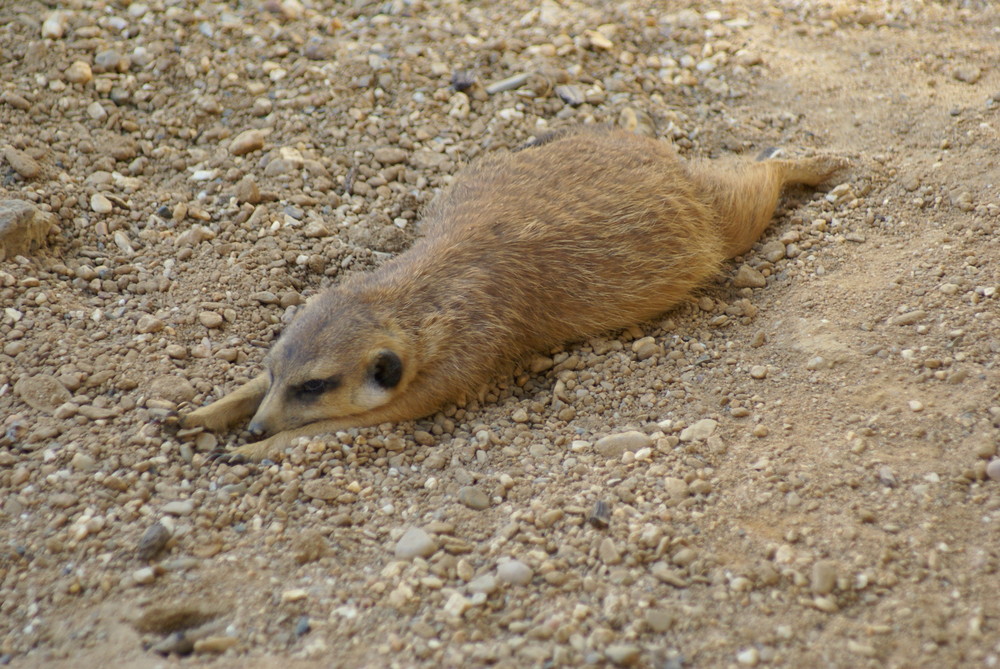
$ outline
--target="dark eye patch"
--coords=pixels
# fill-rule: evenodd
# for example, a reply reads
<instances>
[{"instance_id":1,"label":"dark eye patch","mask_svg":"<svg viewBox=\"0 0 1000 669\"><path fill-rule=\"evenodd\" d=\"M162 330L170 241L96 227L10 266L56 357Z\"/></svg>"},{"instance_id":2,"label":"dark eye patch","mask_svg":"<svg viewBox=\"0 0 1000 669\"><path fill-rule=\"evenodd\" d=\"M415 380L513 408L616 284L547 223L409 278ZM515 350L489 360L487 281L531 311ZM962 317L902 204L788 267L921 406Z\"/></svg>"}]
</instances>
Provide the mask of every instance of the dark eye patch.
<instances>
[{"instance_id":1,"label":"dark eye patch","mask_svg":"<svg viewBox=\"0 0 1000 669\"><path fill-rule=\"evenodd\" d=\"M291 394L297 399L307 401L315 400L324 393L334 390L341 385L341 375L335 375L327 378L322 378L310 379L292 387L290 390Z\"/></svg>"}]
</instances>

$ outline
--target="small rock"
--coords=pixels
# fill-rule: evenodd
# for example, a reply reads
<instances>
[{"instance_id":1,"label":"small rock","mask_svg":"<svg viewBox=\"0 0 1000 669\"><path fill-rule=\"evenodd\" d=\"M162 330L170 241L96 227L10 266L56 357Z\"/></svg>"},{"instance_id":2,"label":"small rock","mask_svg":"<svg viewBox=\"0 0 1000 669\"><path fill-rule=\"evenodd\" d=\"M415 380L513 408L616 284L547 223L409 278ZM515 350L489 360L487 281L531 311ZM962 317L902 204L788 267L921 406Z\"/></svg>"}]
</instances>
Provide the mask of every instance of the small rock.
<instances>
[{"instance_id":1,"label":"small rock","mask_svg":"<svg viewBox=\"0 0 1000 669\"><path fill-rule=\"evenodd\" d=\"M132 577L135 583L139 585L146 585L152 583L156 577L156 570L152 567L143 567L133 572Z\"/></svg>"},{"instance_id":2,"label":"small rock","mask_svg":"<svg viewBox=\"0 0 1000 669\"><path fill-rule=\"evenodd\" d=\"M526 585L530 583L534 574L532 569L524 563L518 560L510 560L501 564L497 568L497 580L503 583L518 585Z\"/></svg>"},{"instance_id":3,"label":"small rock","mask_svg":"<svg viewBox=\"0 0 1000 669\"><path fill-rule=\"evenodd\" d=\"M54 11L49 14L42 23L41 30L41 36L46 39L58 39L63 37L68 23L69 18L66 12L60 11Z\"/></svg>"},{"instance_id":4,"label":"small rock","mask_svg":"<svg viewBox=\"0 0 1000 669\"><path fill-rule=\"evenodd\" d=\"M559 85L554 88L555 95L569 105L574 107L583 104L586 100L583 90L579 86L570 84L571 85Z\"/></svg>"},{"instance_id":5,"label":"small rock","mask_svg":"<svg viewBox=\"0 0 1000 669\"><path fill-rule=\"evenodd\" d=\"M91 208L95 213L104 214L111 212L113 208L113 204L107 197L100 193L94 193L90 199L90 204Z\"/></svg>"},{"instance_id":6,"label":"small rock","mask_svg":"<svg viewBox=\"0 0 1000 669\"><path fill-rule=\"evenodd\" d=\"M396 147L385 147L374 149L373 156L376 161L384 165L392 165L401 163L406 161L407 153L404 149Z\"/></svg>"},{"instance_id":7,"label":"small rock","mask_svg":"<svg viewBox=\"0 0 1000 669\"><path fill-rule=\"evenodd\" d=\"M287 603L302 601L308 597L308 591L303 588L295 588L286 590L281 593L281 601Z\"/></svg>"},{"instance_id":8,"label":"small rock","mask_svg":"<svg viewBox=\"0 0 1000 669\"><path fill-rule=\"evenodd\" d=\"M641 654L641 650L638 646L631 644L614 644L607 647L605 651L605 656L614 664L618 666L631 666L637 662Z\"/></svg>"},{"instance_id":9,"label":"small rock","mask_svg":"<svg viewBox=\"0 0 1000 669\"><path fill-rule=\"evenodd\" d=\"M129 61L123 58L120 53L112 49L101 50L94 57L95 71L99 73L108 72L122 72L128 69Z\"/></svg>"},{"instance_id":10,"label":"small rock","mask_svg":"<svg viewBox=\"0 0 1000 669\"><path fill-rule=\"evenodd\" d=\"M733 287L738 288L758 288L765 287L767 283L766 278L757 270L745 264L740 266L732 282Z\"/></svg>"},{"instance_id":11,"label":"small rock","mask_svg":"<svg viewBox=\"0 0 1000 669\"><path fill-rule=\"evenodd\" d=\"M513 412L511 416L511 420L516 423L526 423L529 419L527 412L522 408L518 408Z\"/></svg>"},{"instance_id":12,"label":"small rock","mask_svg":"<svg viewBox=\"0 0 1000 669\"><path fill-rule=\"evenodd\" d=\"M331 481L322 479L314 479L306 482L303 486L302 492L309 497L326 501L330 501L336 499L342 492L339 486Z\"/></svg>"},{"instance_id":13,"label":"small rock","mask_svg":"<svg viewBox=\"0 0 1000 669\"><path fill-rule=\"evenodd\" d=\"M212 653L217 654L222 653L237 645L239 641L237 637L220 635L218 636L209 636L195 641L193 649L195 653Z\"/></svg>"},{"instance_id":14,"label":"small rock","mask_svg":"<svg viewBox=\"0 0 1000 669\"><path fill-rule=\"evenodd\" d=\"M659 353L660 349L656 342L655 338L650 336L641 338L632 343L632 349L636 356L640 360L645 360Z\"/></svg>"},{"instance_id":15,"label":"small rock","mask_svg":"<svg viewBox=\"0 0 1000 669\"><path fill-rule=\"evenodd\" d=\"M489 595L497 590L497 578L491 574L485 574L476 578L468 583L467 588L470 593L482 593Z\"/></svg>"},{"instance_id":16,"label":"small rock","mask_svg":"<svg viewBox=\"0 0 1000 669\"><path fill-rule=\"evenodd\" d=\"M400 560L408 560L418 557L426 558L431 556L437 549L437 545L433 538L420 528L410 527L398 541L394 550L395 557Z\"/></svg>"},{"instance_id":17,"label":"small rock","mask_svg":"<svg viewBox=\"0 0 1000 669\"><path fill-rule=\"evenodd\" d=\"M785 257L785 245L781 242L776 240L766 243L761 249L761 255L768 261L772 263L777 262Z\"/></svg>"},{"instance_id":18,"label":"small rock","mask_svg":"<svg viewBox=\"0 0 1000 669\"><path fill-rule=\"evenodd\" d=\"M626 451L636 451L641 448L650 447L653 443L651 438L647 435L638 431L629 431L625 432L609 435L598 440L594 447L597 452L606 457L611 458L615 458L620 456Z\"/></svg>"},{"instance_id":19,"label":"small rock","mask_svg":"<svg viewBox=\"0 0 1000 669\"><path fill-rule=\"evenodd\" d=\"M679 437L681 441L685 442L708 439L714 432L719 422L712 419L702 419L682 430Z\"/></svg>"},{"instance_id":20,"label":"small rock","mask_svg":"<svg viewBox=\"0 0 1000 669\"><path fill-rule=\"evenodd\" d=\"M487 509L490 505L490 500L486 493L479 488L474 486L464 486L458 490L457 497L460 502L471 509L480 510Z\"/></svg>"},{"instance_id":21,"label":"small rock","mask_svg":"<svg viewBox=\"0 0 1000 669\"><path fill-rule=\"evenodd\" d=\"M232 141L229 149L232 154L237 156L241 156L263 148L264 144L264 135L260 130L254 129L241 132Z\"/></svg>"},{"instance_id":22,"label":"small rock","mask_svg":"<svg viewBox=\"0 0 1000 669\"><path fill-rule=\"evenodd\" d=\"M989 478L995 481L1000 481L1000 459L994 459L988 463L986 469L986 473Z\"/></svg>"},{"instance_id":23,"label":"small rock","mask_svg":"<svg viewBox=\"0 0 1000 669\"><path fill-rule=\"evenodd\" d=\"M0 200L0 260L15 256L28 254L43 245L55 222L55 217L38 209L29 202L17 200Z\"/></svg>"},{"instance_id":24,"label":"small rock","mask_svg":"<svg viewBox=\"0 0 1000 669\"><path fill-rule=\"evenodd\" d=\"M767 367L760 365L755 365L750 368L749 372L750 376L754 379L761 380L766 378L768 372Z\"/></svg>"},{"instance_id":25,"label":"small rock","mask_svg":"<svg viewBox=\"0 0 1000 669\"><path fill-rule=\"evenodd\" d=\"M163 513L175 516L189 516L194 510L194 502L190 500L176 500L165 504L161 509Z\"/></svg>"},{"instance_id":26,"label":"small rock","mask_svg":"<svg viewBox=\"0 0 1000 669\"><path fill-rule=\"evenodd\" d=\"M167 400L176 404L192 401L197 391L189 380L179 375L165 374L153 378L149 383L146 392L150 398Z\"/></svg>"},{"instance_id":27,"label":"small rock","mask_svg":"<svg viewBox=\"0 0 1000 669\"><path fill-rule=\"evenodd\" d=\"M235 196L238 202L246 202L252 204L258 204L261 200L260 192L257 184L251 175L246 175L238 182L235 188Z\"/></svg>"},{"instance_id":28,"label":"small rock","mask_svg":"<svg viewBox=\"0 0 1000 669\"><path fill-rule=\"evenodd\" d=\"M6 146L3 151L4 158L11 168L21 176L26 179L30 179L38 176L41 172L41 167L32 157L27 154L12 147Z\"/></svg>"},{"instance_id":29,"label":"small rock","mask_svg":"<svg viewBox=\"0 0 1000 669\"><path fill-rule=\"evenodd\" d=\"M736 658L738 663L741 665L753 667L758 665L760 661L760 652L755 648L749 648L738 652Z\"/></svg>"},{"instance_id":30,"label":"small rock","mask_svg":"<svg viewBox=\"0 0 1000 669\"><path fill-rule=\"evenodd\" d=\"M154 333L163 330L164 326L163 321L149 314L143 314L138 320L136 324L136 331L141 334Z\"/></svg>"},{"instance_id":31,"label":"small rock","mask_svg":"<svg viewBox=\"0 0 1000 669\"><path fill-rule=\"evenodd\" d=\"M147 561L152 559L162 551L171 537L171 532L162 524L158 522L150 526L141 538L137 546L137 556L140 560Z\"/></svg>"},{"instance_id":32,"label":"small rock","mask_svg":"<svg viewBox=\"0 0 1000 669\"><path fill-rule=\"evenodd\" d=\"M610 566L620 564L622 560L621 554L614 541L611 537L605 537L601 542L598 548L598 555L603 563Z\"/></svg>"},{"instance_id":33,"label":"small rock","mask_svg":"<svg viewBox=\"0 0 1000 669\"><path fill-rule=\"evenodd\" d=\"M890 325L902 326L914 324L926 318L927 314L924 310L916 310L890 317L886 322Z\"/></svg>"},{"instance_id":34,"label":"small rock","mask_svg":"<svg viewBox=\"0 0 1000 669\"><path fill-rule=\"evenodd\" d=\"M645 616L647 625L655 632L662 633L670 630L676 623L676 616L671 612L661 609L647 609Z\"/></svg>"},{"instance_id":35,"label":"small rock","mask_svg":"<svg viewBox=\"0 0 1000 669\"><path fill-rule=\"evenodd\" d=\"M956 80L970 84L974 84L978 82L982 74L981 68L973 64L966 64L964 65L960 65L954 68L952 75Z\"/></svg>"},{"instance_id":36,"label":"small rock","mask_svg":"<svg viewBox=\"0 0 1000 669\"><path fill-rule=\"evenodd\" d=\"M83 61L74 61L67 69L64 73L66 80L72 83L81 84L85 84L91 81L93 77L91 66L87 63Z\"/></svg>"},{"instance_id":37,"label":"small rock","mask_svg":"<svg viewBox=\"0 0 1000 669\"><path fill-rule=\"evenodd\" d=\"M215 329L221 327L224 321L223 316L215 312L209 311L203 311L198 314L198 318L202 325L211 329Z\"/></svg>"},{"instance_id":38,"label":"small rock","mask_svg":"<svg viewBox=\"0 0 1000 669\"><path fill-rule=\"evenodd\" d=\"M73 399L71 393L54 377L50 375L41 374L32 376L21 377L14 386L13 390L25 403L36 410L51 414L61 405Z\"/></svg>"},{"instance_id":39,"label":"small rock","mask_svg":"<svg viewBox=\"0 0 1000 669\"><path fill-rule=\"evenodd\" d=\"M817 595L826 595L832 592L837 583L837 569L836 564L831 561L821 560L814 564L812 570L810 584L811 591Z\"/></svg>"},{"instance_id":40,"label":"small rock","mask_svg":"<svg viewBox=\"0 0 1000 669\"><path fill-rule=\"evenodd\" d=\"M664 480L664 488L670 498L676 501L684 500L689 494L689 485L682 479L674 477L666 477Z\"/></svg>"},{"instance_id":41,"label":"small rock","mask_svg":"<svg viewBox=\"0 0 1000 669\"><path fill-rule=\"evenodd\" d=\"M84 472L89 472L94 471L97 467L97 463L95 459L89 455L77 451L71 459L71 465L74 470Z\"/></svg>"}]
</instances>

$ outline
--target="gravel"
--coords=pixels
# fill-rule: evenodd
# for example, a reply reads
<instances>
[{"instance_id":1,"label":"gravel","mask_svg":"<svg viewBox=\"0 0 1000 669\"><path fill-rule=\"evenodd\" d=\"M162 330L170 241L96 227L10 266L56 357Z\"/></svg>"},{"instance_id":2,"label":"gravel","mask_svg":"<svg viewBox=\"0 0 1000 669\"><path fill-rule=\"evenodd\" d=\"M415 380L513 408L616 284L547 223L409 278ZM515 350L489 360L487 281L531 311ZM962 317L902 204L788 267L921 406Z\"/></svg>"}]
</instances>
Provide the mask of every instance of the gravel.
<instances>
[{"instance_id":1,"label":"gravel","mask_svg":"<svg viewBox=\"0 0 1000 669\"><path fill-rule=\"evenodd\" d=\"M1000 661L995 641L1000 409L996 401L997 187L989 166L1000 149L995 134L996 6L982 2L941 4L930 17L918 3L792 3L777 14L759 3L498 3L310 3L293 0L218 4L173 0L33 9L10 3L0 8L0 200L0 663L29 666L157 666L196 652L195 663L278 664L369 666L992 666ZM415 423L350 430L297 442L279 463L226 464L209 456L250 436L177 430L176 414L213 400L259 373L265 352L305 300L351 273L370 270L413 243L425 208L466 162L575 124L610 123L671 140L684 158L754 155L774 145L791 157L829 151L850 157L854 168L828 187L791 189L765 236L680 307L645 324L544 351L473 398Z\"/></svg>"}]
</instances>

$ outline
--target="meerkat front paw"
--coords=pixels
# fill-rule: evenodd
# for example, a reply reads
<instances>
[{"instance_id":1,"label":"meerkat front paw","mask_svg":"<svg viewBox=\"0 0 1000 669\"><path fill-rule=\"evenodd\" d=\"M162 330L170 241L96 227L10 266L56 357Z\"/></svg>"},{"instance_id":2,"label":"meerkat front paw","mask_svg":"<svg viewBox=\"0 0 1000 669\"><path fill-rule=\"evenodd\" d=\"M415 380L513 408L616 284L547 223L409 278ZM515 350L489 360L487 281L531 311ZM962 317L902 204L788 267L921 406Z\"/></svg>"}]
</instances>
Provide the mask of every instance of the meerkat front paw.
<instances>
[{"instance_id":1,"label":"meerkat front paw","mask_svg":"<svg viewBox=\"0 0 1000 669\"><path fill-rule=\"evenodd\" d=\"M210 432L223 432L239 422L241 416L234 416L224 407L217 406L220 403L212 403L180 417L180 426L184 429L189 429L201 427Z\"/></svg>"},{"instance_id":2,"label":"meerkat front paw","mask_svg":"<svg viewBox=\"0 0 1000 669\"><path fill-rule=\"evenodd\" d=\"M212 461L230 464L235 464L249 462L259 462L264 460L279 461L284 457L285 451L291 444L293 437L287 433L280 433L259 441L246 444L230 451L218 450L213 452L208 458Z\"/></svg>"}]
</instances>

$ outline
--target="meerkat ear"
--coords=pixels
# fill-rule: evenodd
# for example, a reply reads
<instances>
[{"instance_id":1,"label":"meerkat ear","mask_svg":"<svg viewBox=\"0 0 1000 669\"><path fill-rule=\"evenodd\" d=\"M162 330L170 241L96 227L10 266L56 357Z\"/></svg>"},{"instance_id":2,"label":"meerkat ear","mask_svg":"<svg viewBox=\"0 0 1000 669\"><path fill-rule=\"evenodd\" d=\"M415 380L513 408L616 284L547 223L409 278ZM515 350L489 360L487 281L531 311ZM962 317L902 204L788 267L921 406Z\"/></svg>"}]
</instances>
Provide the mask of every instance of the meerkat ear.
<instances>
[{"instance_id":1,"label":"meerkat ear","mask_svg":"<svg viewBox=\"0 0 1000 669\"><path fill-rule=\"evenodd\" d=\"M369 373L372 379L380 386L385 389L391 389L396 387L399 383L403 374L403 363L399 356L394 352L390 350L382 350L377 355L370 368Z\"/></svg>"}]
</instances>

